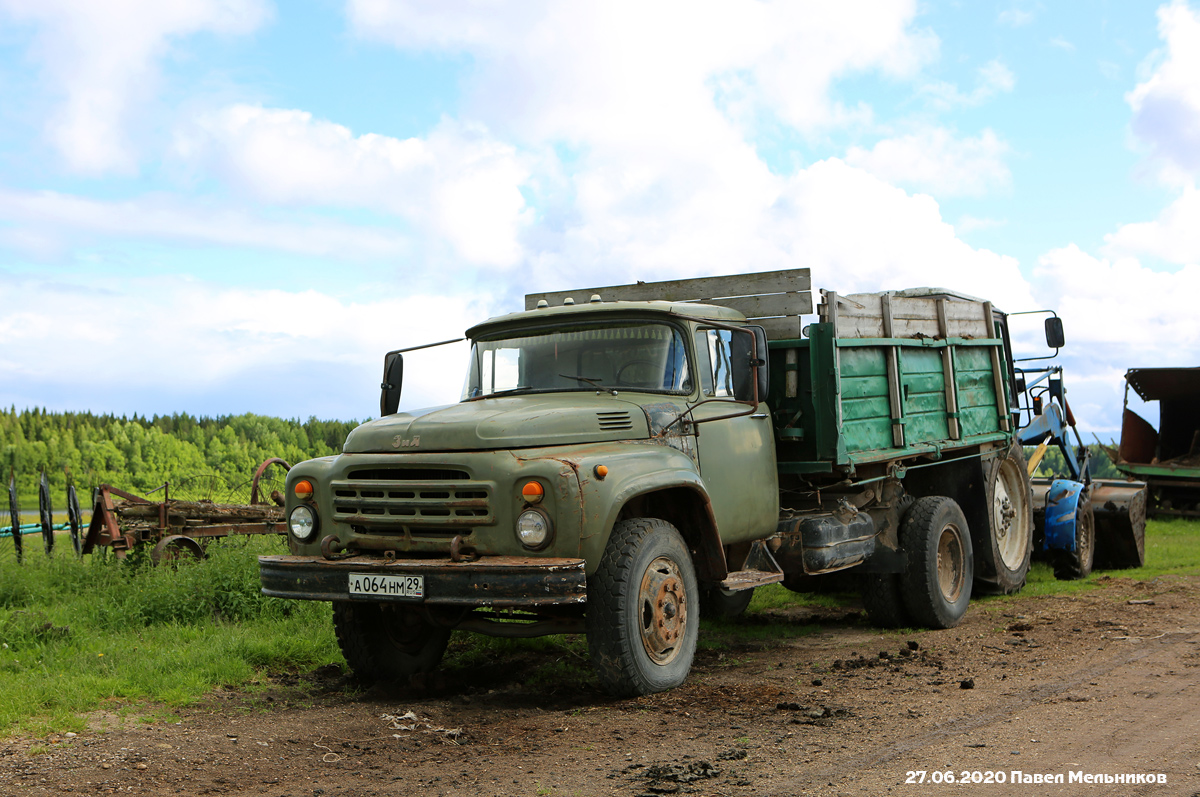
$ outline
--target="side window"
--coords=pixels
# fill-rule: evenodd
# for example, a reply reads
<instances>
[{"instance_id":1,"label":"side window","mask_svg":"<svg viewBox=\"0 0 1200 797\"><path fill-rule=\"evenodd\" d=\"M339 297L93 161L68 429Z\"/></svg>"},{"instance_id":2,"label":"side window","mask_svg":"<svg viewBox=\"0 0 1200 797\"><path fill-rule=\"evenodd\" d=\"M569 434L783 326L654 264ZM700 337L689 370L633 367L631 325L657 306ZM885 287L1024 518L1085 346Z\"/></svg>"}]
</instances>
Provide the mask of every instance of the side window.
<instances>
[{"instance_id":1,"label":"side window","mask_svg":"<svg viewBox=\"0 0 1200 797\"><path fill-rule=\"evenodd\" d=\"M696 332L697 350L701 361L699 365L702 390L707 397L735 397L731 352L731 339L733 334L730 330L714 329L701 329Z\"/></svg>"}]
</instances>

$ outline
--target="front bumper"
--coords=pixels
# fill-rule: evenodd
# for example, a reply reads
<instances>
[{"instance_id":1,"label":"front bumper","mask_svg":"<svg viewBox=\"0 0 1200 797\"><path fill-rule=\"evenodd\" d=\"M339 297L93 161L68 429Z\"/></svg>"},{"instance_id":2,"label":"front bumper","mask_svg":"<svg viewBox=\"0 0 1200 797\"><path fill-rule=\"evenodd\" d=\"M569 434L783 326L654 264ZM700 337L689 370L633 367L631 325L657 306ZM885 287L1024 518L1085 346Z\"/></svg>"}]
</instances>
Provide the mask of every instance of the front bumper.
<instances>
[{"instance_id":1,"label":"front bumper","mask_svg":"<svg viewBox=\"0 0 1200 797\"><path fill-rule=\"evenodd\" d=\"M485 556L473 561L454 562L447 559L385 559L363 555L332 561L319 556L259 556L262 593L272 597L313 600L359 600L418 603L434 606L470 607L526 608L579 604L586 602L586 579L583 559ZM350 573L368 573L374 575L422 575L425 582L424 599L351 596L348 591Z\"/></svg>"}]
</instances>

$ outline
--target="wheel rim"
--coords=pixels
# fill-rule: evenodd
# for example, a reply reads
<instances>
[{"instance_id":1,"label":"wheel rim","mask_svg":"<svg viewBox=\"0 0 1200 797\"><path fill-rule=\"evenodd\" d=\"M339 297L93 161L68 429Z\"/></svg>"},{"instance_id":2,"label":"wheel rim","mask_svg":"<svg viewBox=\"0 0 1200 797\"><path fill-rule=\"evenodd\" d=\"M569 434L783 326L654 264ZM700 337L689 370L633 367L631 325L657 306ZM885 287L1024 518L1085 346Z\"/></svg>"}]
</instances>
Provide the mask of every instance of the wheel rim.
<instances>
[{"instance_id":1,"label":"wheel rim","mask_svg":"<svg viewBox=\"0 0 1200 797\"><path fill-rule=\"evenodd\" d=\"M1029 525L1030 514L1019 466L1014 460L1006 459L1001 465L994 487L992 512L998 552L1002 562L1007 569L1016 570L1021 567L1030 548L1031 532Z\"/></svg>"},{"instance_id":2,"label":"wheel rim","mask_svg":"<svg viewBox=\"0 0 1200 797\"><path fill-rule=\"evenodd\" d=\"M1092 560L1092 552L1094 544L1094 514L1090 503L1081 501L1077 508L1076 521L1076 542L1077 556L1081 566L1087 566Z\"/></svg>"},{"instance_id":3,"label":"wheel rim","mask_svg":"<svg viewBox=\"0 0 1200 797\"><path fill-rule=\"evenodd\" d=\"M643 575L639 592L638 624L642 642L647 654L656 664L665 665L674 660L679 653L687 622L688 606L683 580L678 564L668 557L658 557L652 562Z\"/></svg>"},{"instance_id":4,"label":"wheel rim","mask_svg":"<svg viewBox=\"0 0 1200 797\"><path fill-rule=\"evenodd\" d=\"M965 583L965 559L960 529L952 524L947 524L942 530L939 538L937 556L937 575L939 589L946 600L951 603L956 602L961 594Z\"/></svg>"}]
</instances>

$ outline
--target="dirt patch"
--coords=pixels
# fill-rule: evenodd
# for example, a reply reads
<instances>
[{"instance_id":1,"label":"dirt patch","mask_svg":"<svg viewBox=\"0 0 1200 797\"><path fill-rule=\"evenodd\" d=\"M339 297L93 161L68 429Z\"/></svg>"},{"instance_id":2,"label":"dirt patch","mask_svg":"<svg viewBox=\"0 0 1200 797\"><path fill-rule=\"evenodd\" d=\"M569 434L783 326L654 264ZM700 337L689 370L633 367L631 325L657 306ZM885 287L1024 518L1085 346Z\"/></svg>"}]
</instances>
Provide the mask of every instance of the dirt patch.
<instances>
[{"instance_id":1,"label":"dirt patch","mask_svg":"<svg viewBox=\"0 0 1200 797\"><path fill-rule=\"evenodd\" d=\"M1149 582L1108 578L1100 589L1072 596L974 603L963 626L945 631L885 633L865 625L856 610L803 609L749 618L748 623L811 624L815 632L779 643L701 652L687 684L666 694L614 701L585 685L526 685L521 678L542 654L532 650L480 668L441 671L419 683L364 690L334 667L277 679L266 692L218 691L173 723L144 725L101 714L80 736L8 740L0 745L0 794L108 793L306 797L386 795L842 795L912 793L1195 795L1200 788L1200 577L1167 577ZM1154 775L1152 784L1069 783L1074 772L1094 776ZM1013 784L1014 773L1064 775L1064 784ZM946 784L945 774L996 780L1002 772L1004 783Z\"/></svg>"}]
</instances>

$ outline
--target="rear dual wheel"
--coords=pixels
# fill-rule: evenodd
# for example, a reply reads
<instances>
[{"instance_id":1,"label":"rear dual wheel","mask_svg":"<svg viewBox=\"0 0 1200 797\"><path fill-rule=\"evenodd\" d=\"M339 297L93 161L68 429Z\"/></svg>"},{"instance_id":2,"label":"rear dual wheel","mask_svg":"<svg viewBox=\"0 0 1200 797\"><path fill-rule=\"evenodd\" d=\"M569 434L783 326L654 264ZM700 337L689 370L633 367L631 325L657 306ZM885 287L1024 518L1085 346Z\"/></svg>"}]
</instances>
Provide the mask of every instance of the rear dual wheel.
<instances>
[{"instance_id":1,"label":"rear dual wheel","mask_svg":"<svg viewBox=\"0 0 1200 797\"><path fill-rule=\"evenodd\" d=\"M899 573L867 573L862 576L861 595L868 620L874 625L886 628L909 626L936 628L949 628L958 625L964 616L970 599L974 570L972 547L967 522L957 502L947 497L934 496L917 499L907 510L901 522L900 545L906 556L905 569Z\"/></svg>"},{"instance_id":2,"label":"rear dual wheel","mask_svg":"<svg viewBox=\"0 0 1200 797\"><path fill-rule=\"evenodd\" d=\"M907 566L900 578L900 590L907 613L917 625L932 628L949 628L958 625L964 616L970 599L974 570L973 552L967 523L959 505L951 498L939 496L919 498L907 512L900 528L901 548L907 552Z\"/></svg>"}]
</instances>

